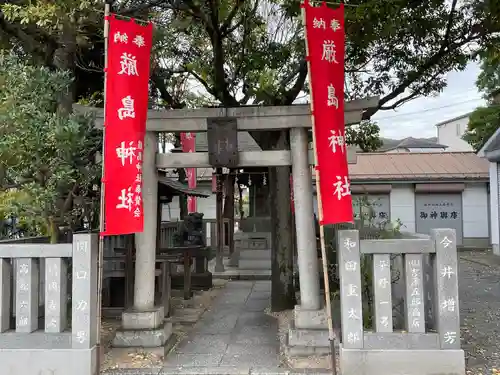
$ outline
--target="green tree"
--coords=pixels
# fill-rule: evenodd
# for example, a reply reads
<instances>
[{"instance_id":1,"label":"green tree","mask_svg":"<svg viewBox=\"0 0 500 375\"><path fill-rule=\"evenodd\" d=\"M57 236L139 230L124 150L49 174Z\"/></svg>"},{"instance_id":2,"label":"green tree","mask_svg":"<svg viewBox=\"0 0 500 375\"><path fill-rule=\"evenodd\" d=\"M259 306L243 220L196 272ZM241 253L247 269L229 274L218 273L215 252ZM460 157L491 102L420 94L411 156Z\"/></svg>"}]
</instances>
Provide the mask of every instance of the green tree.
<instances>
[{"instance_id":1,"label":"green tree","mask_svg":"<svg viewBox=\"0 0 500 375\"><path fill-rule=\"evenodd\" d=\"M0 189L4 198L15 191L17 199L2 199L0 210L5 214L12 214L20 218L30 218L30 224L38 229L42 235L50 236L52 241L56 241L60 228L81 229L84 223L95 228L96 212L99 200L95 191L100 178L101 168L95 157L102 147L102 133L94 128L94 123L91 117L62 112L58 110L60 96L66 94L71 84L71 80L67 72L53 71L43 67L37 67L26 64L11 54L0 54L0 85L2 89L0 96Z\"/></svg>"},{"instance_id":2,"label":"green tree","mask_svg":"<svg viewBox=\"0 0 500 375\"><path fill-rule=\"evenodd\" d=\"M224 106L255 105L291 105L299 96L308 92L307 75L299 2L294 0L187 1L166 0L157 3L158 19L164 26L158 40L162 45L161 64L157 64L157 72L163 72L157 86L163 85L166 90L158 91L163 102L173 106L183 102L173 100L162 92L168 92L169 83L175 76L187 76L199 86L198 91L216 103ZM462 70L481 48L492 42L494 33L500 30L496 2L485 3L479 0L466 2L434 0L415 1L399 0L388 1L370 0L355 0L356 6L346 8L346 100L375 95L382 97L377 106L366 111L363 118L368 119L379 110L391 110L415 98L439 92L446 84L445 77L448 70ZM272 207L273 229L273 282L272 309L277 310L291 307L294 302L291 231L289 168L271 168L269 175L270 190L275 203ZM349 139L368 151L375 148L378 136L376 125L369 123L349 128ZM282 131L270 133L251 132L262 149L289 149L288 133Z\"/></svg>"},{"instance_id":3,"label":"green tree","mask_svg":"<svg viewBox=\"0 0 500 375\"><path fill-rule=\"evenodd\" d=\"M487 106L481 106L477 108L471 113L466 131L462 138L469 143L477 153L486 142L495 132L500 126L500 102L497 98L500 94L500 43L495 47L490 48L482 57L481 71L475 84L484 95L483 95L487 102Z\"/></svg>"},{"instance_id":4,"label":"green tree","mask_svg":"<svg viewBox=\"0 0 500 375\"><path fill-rule=\"evenodd\" d=\"M144 0L140 1L115 1L115 12L135 16L149 12L160 26L156 38L155 59L152 71L155 103L164 107L181 108L192 104L211 103L224 106L255 105L288 105L307 92L307 67L304 57L303 31L298 0L185 0ZM381 96L378 106L365 112L364 116L367 120L379 110L391 110L415 98L439 92L446 84L445 78L447 71L463 69L479 50L494 43L494 36L500 31L498 1L471 0L466 2L435 0L408 1L352 0L353 6L346 6L346 100L373 95ZM279 301L273 301L273 309L287 308L292 305L294 296L291 257L289 194L288 167L270 170L269 181L271 190L276 192L276 208L273 212L274 221L273 236L277 241L274 247L277 258L273 261L273 296L281 296ZM20 31L28 30L28 37L35 38L46 34L52 42L54 31L47 32L30 19L27 25L19 25L21 19L18 15L7 24L0 22L0 29L10 30L10 36L19 43L23 36ZM289 148L287 132L276 132L264 135L257 133L251 133L263 149ZM351 130L365 132L358 136L352 133L351 140L362 143L367 150L372 147L368 141L375 135L373 127L359 126ZM196 91L195 100L175 90L179 77L188 79L191 84L190 96ZM51 4L47 1L15 0L15 4ZM70 4L75 0L58 0L57 3Z\"/></svg>"}]
</instances>

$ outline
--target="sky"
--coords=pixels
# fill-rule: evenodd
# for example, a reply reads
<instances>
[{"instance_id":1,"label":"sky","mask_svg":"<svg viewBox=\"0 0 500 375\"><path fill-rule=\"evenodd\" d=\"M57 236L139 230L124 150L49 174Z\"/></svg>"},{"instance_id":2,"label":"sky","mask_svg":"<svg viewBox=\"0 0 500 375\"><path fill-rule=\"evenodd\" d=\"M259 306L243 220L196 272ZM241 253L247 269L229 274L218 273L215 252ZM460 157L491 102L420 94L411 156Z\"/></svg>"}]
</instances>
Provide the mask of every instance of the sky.
<instances>
[{"instance_id":1,"label":"sky","mask_svg":"<svg viewBox=\"0 0 500 375\"><path fill-rule=\"evenodd\" d=\"M460 72L452 72L448 73L447 78L448 85L439 96L419 98L405 104L396 110L386 111L380 111L374 115L372 119L376 120L381 129L381 137L400 139L407 137L413 137L420 138L437 136L437 132L435 124L467 113L472 111L478 106L484 103L482 96L477 90L475 82L479 73L479 67L477 63L470 63L464 71Z\"/></svg>"}]
</instances>

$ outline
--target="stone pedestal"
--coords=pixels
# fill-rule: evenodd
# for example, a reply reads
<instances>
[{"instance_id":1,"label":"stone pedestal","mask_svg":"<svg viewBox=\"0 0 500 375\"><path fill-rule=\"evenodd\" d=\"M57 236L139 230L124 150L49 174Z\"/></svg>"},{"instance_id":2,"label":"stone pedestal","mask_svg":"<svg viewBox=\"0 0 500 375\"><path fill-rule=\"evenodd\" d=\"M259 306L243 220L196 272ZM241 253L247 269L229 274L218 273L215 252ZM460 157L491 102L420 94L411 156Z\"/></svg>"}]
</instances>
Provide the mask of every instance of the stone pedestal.
<instances>
[{"instance_id":1,"label":"stone pedestal","mask_svg":"<svg viewBox=\"0 0 500 375\"><path fill-rule=\"evenodd\" d=\"M156 307L145 311L133 311L135 310L125 311L122 315L122 328L117 332L113 342L113 347L138 347L151 348L164 346L172 333L172 324L164 320L164 307Z\"/></svg>"},{"instance_id":2,"label":"stone pedestal","mask_svg":"<svg viewBox=\"0 0 500 375\"><path fill-rule=\"evenodd\" d=\"M326 355L330 353L330 346L326 312L324 308L311 310L299 306L295 306L293 319L289 328L286 346L287 355L291 357L302 357L314 355Z\"/></svg>"}]
</instances>

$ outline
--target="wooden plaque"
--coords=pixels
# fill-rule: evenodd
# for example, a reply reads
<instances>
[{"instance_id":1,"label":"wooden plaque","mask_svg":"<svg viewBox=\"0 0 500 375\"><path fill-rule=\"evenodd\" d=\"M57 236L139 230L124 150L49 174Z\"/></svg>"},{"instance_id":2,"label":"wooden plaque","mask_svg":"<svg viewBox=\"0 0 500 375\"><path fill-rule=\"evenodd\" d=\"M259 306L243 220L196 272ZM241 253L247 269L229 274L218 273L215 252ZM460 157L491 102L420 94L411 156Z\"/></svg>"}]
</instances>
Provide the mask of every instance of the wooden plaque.
<instances>
[{"instance_id":1,"label":"wooden plaque","mask_svg":"<svg viewBox=\"0 0 500 375\"><path fill-rule=\"evenodd\" d=\"M222 167L231 168L237 168L239 160L238 157L237 120L236 118L226 117L221 118L207 118L207 137L208 143L209 163L214 167L218 168Z\"/></svg>"}]
</instances>

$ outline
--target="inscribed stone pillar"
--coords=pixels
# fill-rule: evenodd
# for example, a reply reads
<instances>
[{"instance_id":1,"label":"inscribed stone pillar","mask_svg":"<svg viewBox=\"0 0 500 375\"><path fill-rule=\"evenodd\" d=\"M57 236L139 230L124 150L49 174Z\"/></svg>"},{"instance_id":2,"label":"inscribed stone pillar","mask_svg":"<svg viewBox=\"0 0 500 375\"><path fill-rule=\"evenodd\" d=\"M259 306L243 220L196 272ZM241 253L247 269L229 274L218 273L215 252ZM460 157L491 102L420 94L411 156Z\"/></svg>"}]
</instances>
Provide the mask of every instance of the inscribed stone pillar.
<instances>
[{"instance_id":1,"label":"inscribed stone pillar","mask_svg":"<svg viewBox=\"0 0 500 375\"><path fill-rule=\"evenodd\" d=\"M442 349L460 349L460 328L459 309L458 286L458 264L457 259L456 236L455 230L451 229L433 229L431 233L436 249L435 267L434 271L436 292L434 297L435 299L435 323L440 339L440 344Z\"/></svg>"},{"instance_id":2,"label":"inscribed stone pillar","mask_svg":"<svg viewBox=\"0 0 500 375\"><path fill-rule=\"evenodd\" d=\"M67 319L67 267L64 259L60 258L47 258L45 261L45 295L46 299L45 310L45 332L57 333L62 332L66 329ZM79 237L79 235L75 235L75 239Z\"/></svg>"},{"instance_id":3,"label":"inscribed stone pillar","mask_svg":"<svg viewBox=\"0 0 500 375\"><path fill-rule=\"evenodd\" d=\"M299 273L301 307L308 310L316 310L321 308L318 264L314 218L313 202L312 181L308 158L308 137L306 128L291 128L290 133L292 165L293 185L297 247L297 254Z\"/></svg>"},{"instance_id":4,"label":"inscribed stone pillar","mask_svg":"<svg viewBox=\"0 0 500 375\"><path fill-rule=\"evenodd\" d=\"M8 259L4 259L0 258L0 333L4 332L10 329L11 305L11 294L12 270L11 265Z\"/></svg>"},{"instance_id":5,"label":"inscribed stone pillar","mask_svg":"<svg viewBox=\"0 0 500 375\"><path fill-rule=\"evenodd\" d=\"M356 230L339 230L337 236L337 248L339 260L340 289L341 297L342 344L345 349L356 349L363 348L364 341L363 320L363 314L361 294L361 267L359 232Z\"/></svg>"},{"instance_id":6,"label":"inscribed stone pillar","mask_svg":"<svg viewBox=\"0 0 500 375\"><path fill-rule=\"evenodd\" d=\"M18 258L16 264L16 272L17 276L16 281L16 332L30 333L38 329L39 285L39 264L37 259L31 258Z\"/></svg>"},{"instance_id":7,"label":"inscribed stone pillar","mask_svg":"<svg viewBox=\"0 0 500 375\"><path fill-rule=\"evenodd\" d=\"M86 349L91 348L96 344L97 338L97 309L97 270L98 248L98 238L96 234L75 234L73 237L73 244L72 271L73 275L72 292L72 349ZM55 270L61 271L61 264L51 270L52 276Z\"/></svg>"},{"instance_id":8,"label":"inscribed stone pillar","mask_svg":"<svg viewBox=\"0 0 500 375\"><path fill-rule=\"evenodd\" d=\"M158 182L155 158L158 147L156 133L152 132L146 132L144 150L142 172L143 185L142 191L144 222L144 229L142 233L135 233L136 253L135 275L134 294L134 308L139 311L152 309L154 305L155 273L157 216L157 200Z\"/></svg>"}]
</instances>

